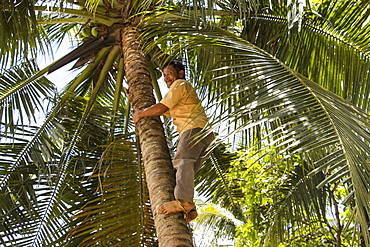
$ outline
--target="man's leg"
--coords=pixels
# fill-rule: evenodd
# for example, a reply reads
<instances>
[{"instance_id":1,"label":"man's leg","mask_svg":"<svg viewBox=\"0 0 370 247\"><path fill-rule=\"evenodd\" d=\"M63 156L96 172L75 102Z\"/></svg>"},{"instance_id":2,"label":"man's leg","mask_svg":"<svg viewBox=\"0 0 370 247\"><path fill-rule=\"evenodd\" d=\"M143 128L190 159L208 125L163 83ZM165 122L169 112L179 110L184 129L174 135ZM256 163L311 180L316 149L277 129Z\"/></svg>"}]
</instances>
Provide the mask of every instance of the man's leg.
<instances>
[{"instance_id":1,"label":"man's leg","mask_svg":"<svg viewBox=\"0 0 370 247\"><path fill-rule=\"evenodd\" d=\"M190 130L183 133L179 141L176 154L174 158L173 165L176 170L176 186L174 192L175 197L177 200L163 204L160 209L160 212L166 214L183 211L188 211L196 207L193 202L194 192L194 174L198 171L202 161L206 158L204 156L206 148L207 148L214 138L213 134L208 135L200 141L194 140L192 136L202 130L200 128Z\"/></svg>"},{"instance_id":2,"label":"man's leg","mask_svg":"<svg viewBox=\"0 0 370 247\"><path fill-rule=\"evenodd\" d=\"M214 133L210 133L210 134L203 138L202 141L204 145L204 147L200 155L194 165L194 174L196 174L199 170L201 166L210 156L212 152L209 151L211 150L207 150L207 149L211 143L215 138L215 137Z\"/></svg>"},{"instance_id":3,"label":"man's leg","mask_svg":"<svg viewBox=\"0 0 370 247\"><path fill-rule=\"evenodd\" d=\"M214 139L215 137L213 133L211 133L202 140L204 143L205 141L205 147L202 152L200 156L197 160L194 165L194 174L196 174L199 170L204 161L206 161L209 157L211 154L212 153L208 151L207 148L211 143ZM187 219L187 223L188 223L193 220L198 216L198 214L195 208L193 210L188 213Z\"/></svg>"}]
</instances>

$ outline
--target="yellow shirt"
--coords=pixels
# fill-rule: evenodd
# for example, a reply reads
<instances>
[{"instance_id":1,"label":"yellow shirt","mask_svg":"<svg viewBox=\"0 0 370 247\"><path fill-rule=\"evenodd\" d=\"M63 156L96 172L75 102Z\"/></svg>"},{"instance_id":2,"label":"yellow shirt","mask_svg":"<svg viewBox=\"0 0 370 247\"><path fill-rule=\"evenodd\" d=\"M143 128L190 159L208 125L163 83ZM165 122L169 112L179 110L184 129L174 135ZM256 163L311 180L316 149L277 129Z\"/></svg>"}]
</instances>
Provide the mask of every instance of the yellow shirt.
<instances>
[{"instance_id":1,"label":"yellow shirt","mask_svg":"<svg viewBox=\"0 0 370 247\"><path fill-rule=\"evenodd\" d=\"M202 128L206 126L208 122L208 120L200 101L195 91L195 90L189 82L183 79L177 79L171 86L168 92L160 102L161 103L170 109L163 115L167 116L169 111L169 117L173 117L173 124L177 126L177 130L180 136L184 132L191 129L196 128Z\"/></svg>"}]
</instances>

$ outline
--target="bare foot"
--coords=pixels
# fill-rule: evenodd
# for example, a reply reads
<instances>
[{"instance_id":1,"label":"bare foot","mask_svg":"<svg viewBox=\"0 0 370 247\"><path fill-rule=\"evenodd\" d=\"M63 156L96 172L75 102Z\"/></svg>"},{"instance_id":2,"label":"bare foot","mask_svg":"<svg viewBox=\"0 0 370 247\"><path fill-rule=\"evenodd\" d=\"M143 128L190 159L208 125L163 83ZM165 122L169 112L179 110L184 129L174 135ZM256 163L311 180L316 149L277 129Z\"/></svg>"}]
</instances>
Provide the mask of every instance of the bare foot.
<instances>
[{"instance_id":1,"label":"bare foot","mask_svg":"<svg viewBox=\"0 0 370 247\"><path fill-rule=\"evenodd\" d=\"M198 214L196 210L191 210L193 211L188 212L186 220L186 223L188 223L193 220L198 216Z\"/></svg>"},{"instance_id":2,"label":"bare foot","mask_svg":"<svg viewBox=\"0 0 370 247\"><path fill-rule=\"evenodd\" d=\"M196 206L192 203L182 200L176 200L174 201L168 202L161 205L159 209L159 213L168 214L172 213L181 212L187 213Z\"/></svg>"}]
</instances>

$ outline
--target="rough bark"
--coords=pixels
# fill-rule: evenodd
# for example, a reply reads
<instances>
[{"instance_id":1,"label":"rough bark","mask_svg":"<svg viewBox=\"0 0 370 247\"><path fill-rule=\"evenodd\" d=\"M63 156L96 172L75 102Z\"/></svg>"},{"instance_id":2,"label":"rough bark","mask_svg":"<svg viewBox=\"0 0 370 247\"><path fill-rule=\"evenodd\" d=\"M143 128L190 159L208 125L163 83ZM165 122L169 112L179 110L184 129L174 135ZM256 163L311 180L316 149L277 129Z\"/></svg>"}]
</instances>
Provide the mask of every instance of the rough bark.
<instances>
[{"instance_id":1,"label":"rough bark","mask_svg":"<svg viewBox=\"0 0 370 247\"><path fill-rule=\"evenodd\" d=\"M139 136L149 193L159 244L160 247L189 246L193 246L190 233L184 220L181 213L166 215L157 213L159 206L168 201L174 200L173 191L175 184L174 174L162 124L159 117L142 118L137 125L138 136ZM131 103L138 108L143 109L155 104L155 100L149 70L148 62L142 51L141 44L139 38L140 33L134 26L126 26L122 32L122 47L125 64L126 77L131 97Z\"/></svg>"}]
</instances>

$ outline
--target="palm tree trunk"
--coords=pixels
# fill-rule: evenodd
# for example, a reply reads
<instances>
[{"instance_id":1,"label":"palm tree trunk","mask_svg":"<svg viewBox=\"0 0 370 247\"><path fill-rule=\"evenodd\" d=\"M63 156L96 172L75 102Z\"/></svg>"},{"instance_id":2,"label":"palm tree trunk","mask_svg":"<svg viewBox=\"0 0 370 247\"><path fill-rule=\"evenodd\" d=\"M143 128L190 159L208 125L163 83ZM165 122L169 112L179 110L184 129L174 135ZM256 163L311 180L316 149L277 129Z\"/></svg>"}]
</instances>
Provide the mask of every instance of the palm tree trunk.
<instances>
[{"instance_id":1,"label":"palm tree trunk","mask_svg":"<svg viewBox=\"0 0 370 247\"><path fill-rule=\"evenodd\" d=\"M166 215L158 213L159 206L168 201L174 200L173 191L175 184L174 174L162 124L159 117L142 118L137 125L137 129L140 143L149 193L159 245L163 247L180 246L193 246L190 234L185 221L180 213ZM126 77L131 97L132 105L140 109L147 108L155 103L149 70L148 62L142 51L141 44L139 38L140 33L134 26L128 26L123 29L122 36L122 46L125 64Z\"/></svg>"}]
</instances>

